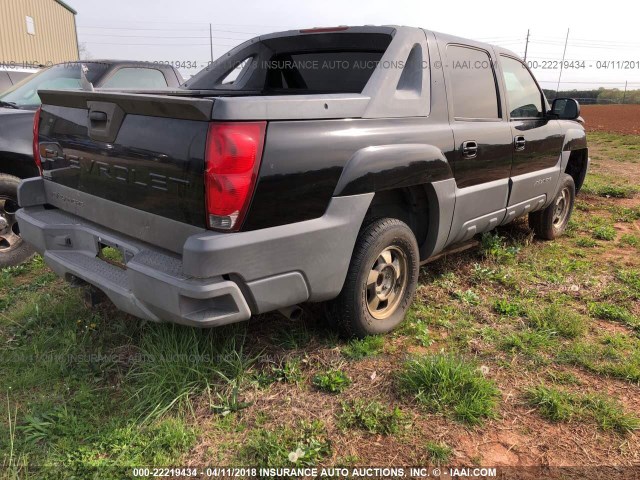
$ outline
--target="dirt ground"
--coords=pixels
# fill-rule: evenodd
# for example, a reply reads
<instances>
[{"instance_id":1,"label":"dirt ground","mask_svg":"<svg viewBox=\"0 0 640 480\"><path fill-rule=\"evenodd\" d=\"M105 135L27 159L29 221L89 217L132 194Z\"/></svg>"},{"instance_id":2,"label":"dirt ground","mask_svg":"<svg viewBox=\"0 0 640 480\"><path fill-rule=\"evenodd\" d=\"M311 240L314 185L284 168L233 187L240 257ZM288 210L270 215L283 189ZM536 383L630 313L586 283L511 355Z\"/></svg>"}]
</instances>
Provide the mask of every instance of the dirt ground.
<instances>
[{"instance_id":1,"label":"dirt ground","mask_svg":"<svg viewBox=\"0 0 640 480\"><path fill-rule=\"evenodd\" d=\"M612 132L637 135L640 134L640 105L581 105L581 114L584 119L587 130L594 131Z\"/></svg>"}]
</instances>

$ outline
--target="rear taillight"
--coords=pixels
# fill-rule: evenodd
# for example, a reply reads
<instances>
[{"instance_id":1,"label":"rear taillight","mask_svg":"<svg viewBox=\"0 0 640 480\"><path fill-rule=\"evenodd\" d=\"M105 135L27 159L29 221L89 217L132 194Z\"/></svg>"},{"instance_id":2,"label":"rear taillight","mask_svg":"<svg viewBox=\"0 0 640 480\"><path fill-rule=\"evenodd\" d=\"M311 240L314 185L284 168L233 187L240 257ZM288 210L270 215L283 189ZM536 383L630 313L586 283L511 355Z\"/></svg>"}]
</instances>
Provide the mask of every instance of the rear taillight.
<instances>
[{"instance_id":1,"label":"rear taillight","mask_svg":"<svg viewBox=\"0 0 640 480\"><path fill-rule=\"evenodd\" d=\"M42 164L39 149L39 125L40 121L41 107L39 107L36 112L34 117L33 128L33 154L34 160L39 171L42 176Z\"/></svg>"},{"instance_id":2,"label":"rear taillight","mask_svg":"<svg viewBox=\"0 0 640 480\"><path fill-rule=\"evenodd\" d=\"M209 228L228 231L233 231L239 229L249 206L255 185L261 159L266 129L266 122L253 122L221 123L215 122L210 124L207 141L205 172L205 187L207 214L207 224Z\"/></svg>"}]
</instances>

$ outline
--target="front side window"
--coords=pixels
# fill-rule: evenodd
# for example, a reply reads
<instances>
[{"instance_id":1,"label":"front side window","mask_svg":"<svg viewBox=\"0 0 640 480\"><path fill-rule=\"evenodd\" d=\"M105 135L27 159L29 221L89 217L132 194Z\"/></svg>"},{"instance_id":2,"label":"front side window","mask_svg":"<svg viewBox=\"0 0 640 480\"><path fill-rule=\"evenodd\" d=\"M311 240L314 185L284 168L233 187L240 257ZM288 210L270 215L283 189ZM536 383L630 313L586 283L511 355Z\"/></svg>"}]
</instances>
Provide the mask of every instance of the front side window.
<instances>
[{"instance_id":1,"label":"front side window","mask_svg":"<svg viewBox=\"0 0 640 480\"><path fill-rule=\"evenodd\" d=\"M532 76L523 63L510 57L503 57L501 59L506 90L506 94L508 109L512 118L524 118L543 117L542 98L541 93Z\"/></svg>"},{"instance_id":2,"label":"front side window","mask_svg":"<svg viewBox=\"0 0 640 480\"><path fill-rule=\"evenodd\" d=\"M453 110L455 118L484 119L496 119L500 118L495 78L491 59L486 51L473 48L454 45L447 45L448 66L452 87Z\"/></svg>"},{"instance_id":3,"label":"front side window","mask_svg":"<svg viewBox=\"0 0 640 480\"><path fill-rule=\"evenodd\" d=\"M101 86L105 88L113 88L134 89L138 88L145 89L163 88L168 86L163 73L159 70L148 68L137 68L127 67L119 69Z\"/></svg>"}]
</instances>

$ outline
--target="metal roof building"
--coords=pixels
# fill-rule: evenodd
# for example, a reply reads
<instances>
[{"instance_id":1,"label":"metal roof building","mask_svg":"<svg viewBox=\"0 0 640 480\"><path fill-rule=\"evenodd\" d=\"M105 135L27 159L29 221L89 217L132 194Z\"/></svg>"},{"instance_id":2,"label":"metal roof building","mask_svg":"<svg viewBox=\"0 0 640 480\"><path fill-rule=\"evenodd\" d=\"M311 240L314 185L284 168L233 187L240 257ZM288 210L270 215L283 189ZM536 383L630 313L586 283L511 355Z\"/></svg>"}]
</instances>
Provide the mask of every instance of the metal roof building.
<instances>
[{"instance_id":1,"label":"metal roof building","mask_svg":"<svg viewBox=\"0 0 640 480\"><path fill-rule=\"evenodd\" d=\"M0 0L0 64L26 65L31 64L49 65L66 61L77 60L79 56L75 16L77 12L61 0Z\"/></svg>"}]
</instances>

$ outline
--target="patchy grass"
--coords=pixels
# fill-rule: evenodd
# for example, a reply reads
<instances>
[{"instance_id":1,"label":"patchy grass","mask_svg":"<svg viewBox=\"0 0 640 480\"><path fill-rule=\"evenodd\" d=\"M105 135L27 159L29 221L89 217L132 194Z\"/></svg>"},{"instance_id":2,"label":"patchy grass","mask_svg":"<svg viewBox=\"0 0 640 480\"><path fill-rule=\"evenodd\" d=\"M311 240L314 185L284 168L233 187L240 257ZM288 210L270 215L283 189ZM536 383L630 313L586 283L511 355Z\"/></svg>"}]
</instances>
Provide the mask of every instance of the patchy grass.
<instances>
[{"instance_id":1,"label":"patchy grass","mask_svg":"<svg viewBox=\"0 0 640 480\"><path fill-rule=\"evenodd\" d=\"M302 382L304 377L302 370L302 361L297 358L292 358L284 361L279 365L271 367L271 377L274 381L295 384Z\"/></svg>"},{"instance_id":2,"label":"patchy grass","mask_svg":"<svg viewBox=\"0 0 640 480\"><path fill-rule=\"evenodd\" d=\"M499 262L507 262L513 260L516 254L520 251L520 247L516 245L509 245L499 233L494 232L483 233L481 239L481 251L485 257L494 259Z\"/></svg>"},{"instance_id":3,"label":"patchy grass","mask_svg":"<svg viewBox=\"0 0 640 480\"><path fill-rule=\"evenodd\" d=\"M527 314L530 325L538 331L545 332L550 336L557 335L571 339L579 337L585 334L587 330L587 324L585 318L573 310L554 303L543 308L530 309Z\"/></svg>"},{"instance_id":4,"label":"patchy grass","mask_svg":"<svg viewBox=\"0 0 640 480\"><path fill-rule=\"evenodd\" d=\"M242 326L223 329L212 329L205 332L175 325L163 325L159 328L153 328L142 340L138 360L134 362L126 376L133 388L129 400L136 411L147 417L160 416L173 407L179 409L192 409L192 399L201 394L211 395L219 387L217 402L221 400L222 390L229 385L234 386L243 379L255 358L248 358L243 351L244 337L244 330Z\"/></svg>"},{"instance_id":5,"label":"patchy grass","mask_svg":"<svg viewBox=\"0 0 640 480\"><path fill-rule=\"evenodd\" d=\"M602 376L621 379L633 383L640 383L640 348L637 342L629 342L624 345L619 343L613 344L609 343L597 344L593 342L580 342L572 344L557 354L556 359L561 364L575 365Z\"/></svg>"},{"instance_id":6,"label":"patchy grass","mask_svg":"<svg viewBox=\"0 0 640 480\"><path fill-rule=\"evenodd\" d=\"M594 240L589 238L581 237L576 241L576 245L579 247L587 248L591 248L596 246L599 244Z\"/></svg>"},{"instance_id":7,"label":"patchy grass","mask_svg":"<svg viewBox=\"0 0 640 480\"><path fill-rule=\"evenodd\" d=\"M614 221L628 223L632 223L640 219L640 207L620 207L615 205L609 209L613 215Z\"/></svg>"},{"instance_id":8,"label":"patchy grass","mask_svg":"<svg viewBox=\"0 0 640 480\"><path fill-rule=\"evenodd\" d=\"M426 348L434 342L430 335L428 322L432 315L431 309L423 305L414 305L407 314L405 320L395 332L395 336L402 336L411 338L415 343Z\"/></svg>"},{"instance_id":9,"label":"patchy grass","mask_svg":"<svg viewBox=\"0 0 640 480\"><path fill-rule=\"evenodd\" d=\"M590 420L594 422L603 430L611 430L620 433L628 433L640 428L640 419L634 414L626 412L618 403L599 395L589 394L577 394L541 385L527 390L526 397L529 405L536 408L544 418L554 422L576 420L581 421Z\"/></svg>"},{"instance_id":10,"label":"patchy grass","mask_svg":"<svg viewBox=\"0 0 640 480\"><path fill-rule=\"evenodd\" d=\"M524 315L526 311L522 304L520 302L507 300L508 299L499 299L494 302L493 307L498 314L510 317L516 317Z\"/></svg>"},{"instance_id":11,"label":"patchy grass","mask_svg":"<svg viewBox=\"0 0 640 480\"><path fill-rule=\"evenodd\" d=\"M427 455L427 457L431 463L438 465L448 464L453 454L453 450L447 444L436 442L430 441L426 444L425 448Z\"/></svg>"},{"instance_id":12,"label":"patchy grass","mask_svg":"<svg viewBox=\"0 0 640 480\"><path fill-rule=\"evenodd\" d=\"M294 427L285 426L272 430L260 429L250 432L249 437L239 453L239 459L243 465L248 465L264 467L294 467L315 466L331 453L331 444L328 438L325 426L321 421L316 420L311 422L301 422Z\"/></svg>"},{"instance_id":13,"label":"patchy grass","mask_svg":"<svg viewBox=\"0 0 640 480\"><path fill-rule=\"evenodd\" d=\"M582 190L585 193L598 196L599 197L619 199L629 199L634 197L638 191L638 187L630 184L624 180L608 174L591 171L586 178Z\"/></svg>"},{"instance_id":14,"label":"patchy grass","mask_svg":"<svg viewBox=\"0 0 640 480\"><path fill-rule=\"evenodd\" d=\"M377 355L383 352L384 344L384 336L369 336L363 339L356 339L352 340L345 346L341 349L343 356L351 360L359 360L368 357Z\"/></svg>"},{"instance_id":15,"label":"patchy grass","mask_svg":"<svg viewBox=\"0 0 640 480\"><path fill-rule=\"evenodd\" d=\"M640 236L635 235L631 234L623 234L620 238L620 244L624 246L626 245L638 248L640 248Z\"/></svg>"},{"instance_id":16,"label":"patchy grass","mask_svg":"<svg viewBox=\"0 0 640 480\"><path fill-rule=\"evenodd\" d=\"M607 302L592 302L588 304L589 313L594 317L612 321L619 322L632 328L640 331L640 320L631 314L625 307Z\"/></svg>"},{"instance_id":17,"label":"patchy grass","mask_svg":"<svg viewBox=\"0 0 640 480\"><path fill-rule=\"evenodd\" d=\"M505 334L499 342L498 346L501 350L515 354L523 354L538 362L544 362L541 353L557 345L556 339L552 332L548 331L541 331L529 329L522 330Z\"/></svg>"},{"instance_id":18,"label":"patchy grass","mask_svg":"<svg viewBox=\"0 0 640 480\"><path fill-rule=\"evenodd\" d=\"M593 237L598 240L610 241L615 240L616 236L616 231L612 226L606 225L598 226L593 229Z\"/></svg>"},{"instance_id":19,"label":"patchy grass","mask_svg":"<svg viewBox=\"0 0 640 480\"><path fill-rule=\"evenodd\" d=\"M552 370L546 373L547 379L553 383L559 385L579 385L582 383L578 377L574 373L565 371L556 371Z\"/></svg>"},{"instance_id":20,"label":"patchy grass","mask_svg":"<svg viewBox=\"0 0 640 480\"><path fill-rule=\"evenodd\" d=\"M390 408L377 401L366 401L362 399L356 399L349 402L341 402L342 412L338 415L339 424L343 429L354 428L361 429L373 434L387 435L396 433L404 417L402 413L398 407Z\"/></svg>"},{"instance_id":21,"label":"patchy grass","mask_svg":"<svg viewBox=\"0 0 640 480\"><path fill-rule=\"evenodd\" d=\"M442 354L415 358L407 361L398 375L398 387L401 394L412 397L429 411L444 414L463 422L473 425L481 424L486 418L492 418L496 416L496 407L499 396L499 391L491 380L485 378L475 365L453 356Z\"/></svg>"},{"instance_id":22,"label":"patchy grass","mask_svg":"<svg viewBox=\"0 0 640 480\"><path fill-rule=\"evenodd\" d=\"M312 382L315 387L319 390L330 393L340 393L347 389L351 384L351 380L344 371L337 369L332 369L327 371L321 372L314 376Z\"/></svg>"}]
</instances>

